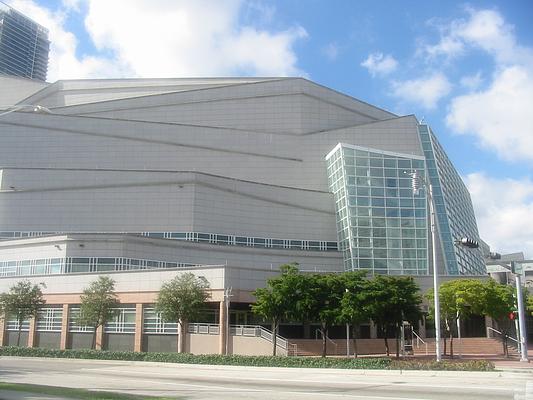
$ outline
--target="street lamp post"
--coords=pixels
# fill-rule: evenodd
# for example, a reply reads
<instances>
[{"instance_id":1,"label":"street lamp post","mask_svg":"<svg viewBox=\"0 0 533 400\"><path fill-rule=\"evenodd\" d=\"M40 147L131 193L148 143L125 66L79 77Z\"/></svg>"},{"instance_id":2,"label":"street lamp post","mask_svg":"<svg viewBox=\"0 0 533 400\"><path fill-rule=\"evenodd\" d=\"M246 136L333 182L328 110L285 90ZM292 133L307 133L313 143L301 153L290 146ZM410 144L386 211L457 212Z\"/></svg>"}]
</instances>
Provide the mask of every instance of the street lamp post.
<instances>
[{"instance_id":1,"label":"street lamp post","mask_svg":"<svg viewBox=\"0 0 533 400\"><path fill-rule=\"evenodd\" d=\"M350 337L349 336L349 324L347 321L346 326L346 356L349 357L350 355L350 350L349 341ZM346 288L345 291L345 293L349 293L349 289Z\"/></svg>"},{"instance_id":2,"label":"street lamp post","mask_svg":"<svg viewBox=\"0 0 533 400\"><path fill-rule=\"evenodd\" d=\"M441 340L440 317L439 285L436 244L436 227L435 214L432 185L423 178L419 176L418 171L411 172L412 183L412 187L414 194L417 194L422 185L427 188L428 198L430 210L431 237L433 270L434 298L435 320L435 333L436 343L435 341L436 361L439 362L442 360L440 338Z\"/></svg>"},{"instance_id":3,"label":"street lamp post","mask_svg":"<svg viewBox=\"0 0 533 400\"><path fill-rule=\"evenodd\" d=\"M519 337L520 343L520 351L521 355L520 362L529 362L528 355L527 343L526 324L526 318L525 313L524 300L522 292L521 275L516 273L516 287L517 293L518 313L518 317L520 333Z\"/></svg>"}]
</instances>

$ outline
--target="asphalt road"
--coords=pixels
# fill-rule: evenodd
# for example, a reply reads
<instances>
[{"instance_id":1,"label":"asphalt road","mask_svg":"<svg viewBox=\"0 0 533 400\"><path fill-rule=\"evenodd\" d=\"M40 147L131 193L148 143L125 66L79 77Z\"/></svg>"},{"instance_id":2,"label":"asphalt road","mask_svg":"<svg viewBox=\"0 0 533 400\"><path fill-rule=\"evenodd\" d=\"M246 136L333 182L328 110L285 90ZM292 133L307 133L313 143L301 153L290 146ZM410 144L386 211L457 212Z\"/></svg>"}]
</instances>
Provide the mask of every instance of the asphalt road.
<instances>
[{"instance_id":1,"label":"asphalt road","mask_svg":"<svg viewBox=\"0 0 533 400\"><path fill-rule=\"evenodd\" d=\"M111 361L0 357L0 381L60 386L122 392L143 395L174 396L184 399L245 399L249 400L262 399L344 399L391 400L459 400L494 399L533 400L533 372L506 372L384 371L316 369L270 368L222 366L210 366ZM1 400L6 397L0 392Z\"/></svg>"}]
</instances>

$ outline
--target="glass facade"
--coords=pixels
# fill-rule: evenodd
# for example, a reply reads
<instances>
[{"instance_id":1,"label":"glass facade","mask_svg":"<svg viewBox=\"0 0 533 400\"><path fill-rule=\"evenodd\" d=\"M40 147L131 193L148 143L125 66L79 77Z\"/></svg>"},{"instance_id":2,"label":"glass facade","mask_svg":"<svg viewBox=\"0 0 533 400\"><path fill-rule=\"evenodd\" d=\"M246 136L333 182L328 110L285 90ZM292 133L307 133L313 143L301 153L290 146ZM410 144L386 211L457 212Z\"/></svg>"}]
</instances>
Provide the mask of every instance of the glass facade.
<instances>
[{"instance_id":1,"label":"glass facade","mask_svg":"<svg viewBox=\"0 0 533 400\"><path fill-rule=\"evenodd\" d=\"M480 240L471 199L468 190L438 141L436 137L428 126L423 124L418 127L419 135L426 160L428 174L428 178L432 185L436 217L445 268L444 273L448 275L486 275L486 270L481 249L466 248L455 244L455 240L465 237L478 241Z\"/></svg>"},{"instance_id":2,"label":"glass facade","mask_svg":"<svg viewBox=\"0 0 533 400\"><path fill-rule=\"evenodd\" d=\"M162 318L161 313L157 312L152 308L145 308L143 312L144 312L143 325L143 332L146 334L178 334L178 324L175 322L165 322Z\"/></svg>"},{"instance_id":3,"label":"glass facade","mask_svg":"<svg viewBox=\"0 0 533 400\"><path fill-rule=\"evenodd\" d=\"M136 308L114 308L114 315L110 321L105 324L104 331L106 333L135 333Z\"/></svg>"},{"instance_id":4,"label":"glass facade","mask_svg":"<svg viewBox=\"0 0 533 400\"><path fill-rule=\"evenodd\" d=\"M425 173L424 157L401 154L339 143L326 157L329 186L334 195L336 206L336 213L339 248L344 253L344 270L367 270L373 274L412 275L428 275L428 223L426 194L424 188L414 195L411 185L410 173L416 170L423 177Z\"/></svg>"},{"instance_id":5,"label":"glass facade","mask_svg":"<svg viewBox=\"0 0 533 400\"><path fill-rule=\"evenodd\" d=\"M47 308L42 308L38 311L36 323L36 330L38 331L57 332L61 332L62 323L63 309L58 307L45 307Z\"/></svg>"},{"instance_id":6,"label":"glass facade","mask_svg":"<svg viewBox=\"0 0 533 400\"><path fill-rule=\"evenodd\" d=\"M48 39L48 30L23 15L0 1L0 73L45 81L48 67L48 58L50 43Z\"/></svg>"},{"instance_id":7,"label":"glass facade","mask_svg":"<svg viewBox=\"0 0 533 400\"><path fill-rule=\"evenodd\" d=\"M66 258L38 259L13 261L0 261L0 277L42 275L66 274L100 272L138 270L176 268L184 268L204 265L206 264L197 264L174 262L138 259L119 257L68 257Z\"/></svg>"},{"instance_id":8,"label":"glass facade","mask_svg":"<svg viewBox=\"0 0 533 400\"><path fill-rule=\"evenodd\" d=\"M125 234L138 235L155 238L199 242L221 245L240 246L268 248L275 249L282 249L314 251L338 251L337 242L331 241L320 241L300 239L288 239L257 237L239 236L226 234L198 232L120 232ZM61 234L68 234L68 232L41 232L37 231L23 232L5 231L7 232L0 232L0 240L5 239L10 239L34 237Z\"/></svg>"}]
</instances>

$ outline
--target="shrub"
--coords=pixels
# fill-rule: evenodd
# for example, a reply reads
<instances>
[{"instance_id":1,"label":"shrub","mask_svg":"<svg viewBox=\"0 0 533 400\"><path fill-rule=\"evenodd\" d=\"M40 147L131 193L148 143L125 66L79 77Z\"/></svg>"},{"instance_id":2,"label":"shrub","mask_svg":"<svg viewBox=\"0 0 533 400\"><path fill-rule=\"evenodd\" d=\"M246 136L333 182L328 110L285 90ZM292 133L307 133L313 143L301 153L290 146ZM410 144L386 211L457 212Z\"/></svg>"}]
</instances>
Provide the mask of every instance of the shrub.
<instances>
[{"instance_id":1,"label":"shrub","mask_svg":"<svg viewBox=\"0 0 533 400\"><path fill-rule=\"evenodd\" d=\"M423 370L477 371L492 371L495 365L488 361L482 360L459 361L449 360L438 362L431 360L392 360L388 358L351 358L293 357L257 356L229 355L195 355L187 353L154 353L94 350L85 349L77 350L65 350L38 348L12 347L0 347L0 356L42 357L55 358L66 358L137 361L191 364L248 366L265 367L319 368L358 369Z\"/></svg>"},{"instance_id":2,"label":"shrub","mask_svg":"<svg viewBox=\"0 0 533 400\"><path fill-rule=\"evenodd\" d=\"M492 362L484 360L470 360L464 361L456 360L447 360L439 362L432 360L392 360L389 369L412 370L435 370L458 371L492 371L495 367Z\"/></svg>"},{"instance_id":3,"label":"shrub","mask_svg":"<svg viewBox=\"0 0 533 400\"><path fill-rule=\"evenodd\" d=\"M260 356L224 355L196 355L185 353L153 353L106 351L84 349L80 350L66 350L35 348L11 347L2 347L0 351L0 356L44 357L55 358L69 358L90 359L157 362L192 364L225 365L232 365L266 367L326 368L359 369L386 369L390 364L390 358L362 358L358 359L334 358L288 357Z\"/></svg>"}]
</instances>

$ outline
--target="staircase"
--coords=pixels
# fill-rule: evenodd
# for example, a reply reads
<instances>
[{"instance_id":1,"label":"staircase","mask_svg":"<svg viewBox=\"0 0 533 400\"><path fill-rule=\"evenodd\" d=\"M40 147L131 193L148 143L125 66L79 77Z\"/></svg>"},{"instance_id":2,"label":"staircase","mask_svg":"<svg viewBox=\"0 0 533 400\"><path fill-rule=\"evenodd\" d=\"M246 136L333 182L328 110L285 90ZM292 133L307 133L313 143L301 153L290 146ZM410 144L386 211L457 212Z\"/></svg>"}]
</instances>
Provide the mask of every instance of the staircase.
<instances>
[{"instance_id":1,"label":"staircase","mask_svg":"<svg viewBox=\"0 0 533 400\"><path fill-rule=\"evenodd\" d=\"M503 356L503 349L501 341L496 338L491 338L480 337L476 338L462 338L460 343L458 339L454 338L453 344L454 348L454 356L458 356L459 354L471 356ZM296 352L292 351L289 355L308 356L319 356L322 352L322 340L306 339L291 339L291 343L295 345ZM385 355L385 350L383 339L357 339L358 355ZM346 339L334 339L327 342L327 355L338 356L346 356ZM426 356L426 345L419 340L418 347L415 339L413 346L413 351L415 356ZM435 352L435 339L423 339L427 344L427 356L434 356ZM395 339L389 339L390 354L395 356L396 348L396 343ZM520 356L515 348L509 345L509 356L513 358ZM350 339L350 354L353 354L352 342ZM447 340L447 354L449 354L449 340Z\"/></svg>"},{"instance_id":2,"label":"staircase","mask_svg":"<svg viewBox=\"0 0 533 400\"><path fill-rule=\"evenodd\" d=\"M501 342L499 339L495 338L475 337L477 338L462 338L461 342L456 337L453 341L454 355L467 355L480 356L484 355L497 356L503 356L503 347ZM435 355L435 339L427 339L424 339L427 344L427 351L429 355ZM418 347L417 348L416 343L413 347L414 355L419 356L426 355L426 349L423 344ZM517 349L511 346L508 346L510 357L518 357L519 355ZM449 354L449 340L447 340L447 354Z\"/></svg>"}]
</instances>

